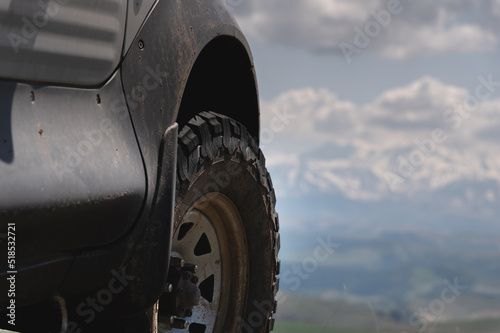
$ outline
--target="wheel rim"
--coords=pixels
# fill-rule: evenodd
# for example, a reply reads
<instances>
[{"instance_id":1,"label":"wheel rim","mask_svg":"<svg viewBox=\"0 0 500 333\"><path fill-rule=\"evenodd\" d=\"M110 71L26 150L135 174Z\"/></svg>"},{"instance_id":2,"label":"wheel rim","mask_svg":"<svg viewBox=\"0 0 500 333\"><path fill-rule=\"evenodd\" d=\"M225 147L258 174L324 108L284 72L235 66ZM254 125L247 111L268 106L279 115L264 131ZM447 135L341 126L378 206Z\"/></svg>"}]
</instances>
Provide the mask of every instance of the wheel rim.
<instances>
[{"instance_id":1,"label":"wheel rim","mask_svg":"<svg viewBox=\"0 0 500 333\"><path fill-rule=\"evenodd\" d=\"M244 315L248 288L248 252L243 224L237 209L229 198L219 193L211 193L204 196L194 203L174 229L172 244L172 254L181 258L187 263L197 265L198 286L201 296L199 304L193 307L191 317L185 318L190 324L188 329L173 329L169 332L190 332L194 333L203 332L236 331Z\"/></svg>"}]
</instances>

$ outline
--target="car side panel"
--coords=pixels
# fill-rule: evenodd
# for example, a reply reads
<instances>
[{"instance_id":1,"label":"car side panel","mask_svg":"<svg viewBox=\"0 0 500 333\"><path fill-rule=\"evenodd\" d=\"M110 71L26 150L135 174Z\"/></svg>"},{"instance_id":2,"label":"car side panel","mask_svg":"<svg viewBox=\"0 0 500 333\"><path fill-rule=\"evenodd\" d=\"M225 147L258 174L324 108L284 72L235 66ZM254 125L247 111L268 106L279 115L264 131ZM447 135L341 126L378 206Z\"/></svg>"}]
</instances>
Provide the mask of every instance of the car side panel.
<instances>
[{"instance_id":1,"label":"car side panel","mask_svg":"<svg viewBox=\"0 0 500 333\"><path fill-rule=\"evenodd\" d=\"M163 291L166 280L169 261L166 254L170 249L170 243L175 192L175 148L177 144L177 135L166 129L176 128L176 122L185 87L194 64L204 48L212 41L221 36L227 36L236 40L246 49L249 74L254 75L250 50L245 38L224 4L224 0L206 1L192 1L171 0L159 1L131 45L121 66L123 86L146 169L148 188L145 209L137 225L146 226L144 235L131 239L127 248L134 248L133 253L127 263L121 266L133 279L125 290L116 296L116 300L106 306L106 313L112 316L123 316L124 306L133 313L140 313L154 304ZM73 290L85 266L75 263L64 287ZM82 294L76 304L90 297L95 297L102 285L94 289L94 293ZM254 117L258 119L258 110L254 110Z\"/></svg>"},{"instance_id":2,"label":"car side panel","mask_svg":"<svg viewBox=\"0 0 500 333\"><path fill-rule=\"evenodd\" d=\"M251 56L246 40L221 0L207 2L171 0L158 2L134 40L121 66L123 88L143 157L147 176L147 194L143 212L135 227L122 239L101 249L79 254L59 290L62 295L79 295L71 300L69 309L73 309L87 299L96 297L112 276L110 270L123 271L132 278L125 289L114 297L112 302L106 306L106 315L120 317L127 313L140 313L151 307L164 290L169 263L169 257L175 187L175 177L177 138L177 126L176 121L183 94L191 69L201 51L218 36L229 36L240 42L246 50L251 63ZM106 275L87 269L97 265L100 272L107 272L107 278L101 279ZM90 280L94 287L85 291ZM253 76L251 64L248 69ZM258 109L254 116L258 118Z\"/></svg>"},{"instance_id":3,"label":"car side panel","mask_svg":"<svg viewBox=\"0 0 500 333\"><path fill-rule=\"evenodd\" d=\"M32 261L60 253L109 244L123 236L132 226L140 214L144 200L146 183L143 164L124 99L119 72L106 86L96 90L85 90L73 88L49 87L0 82L0 167L0 232L5 232L7 221L15 222L19 237L17 241L17 256L19 264L27 260Z\"/></svg>"},{"instance_id":4,"label":"car side panel","mask_svg":"<svg viewBox=\"0 0 500 333\"><path fill-rule=\"evenodd\" d=\"M121 0L54 0L50 1L18 0L0 1L0 78L23 81L85 86L95 86L101 84L111 76L121 60L127 14L127 0Z\"/></svg>"},{"instance_id":5,"label":"car side panel","mask_svg":"<svg viewBox=\"0 0 500 333\"><path fill-rule=\"evenodd\" d=\"M206 45L219 36L229 36L240 42L247 51L251 64L251 57L248 45L234 20L225 7L222 0L208 1L191 1L170 0L158 2L132 43L121 66L121 77L126 103L129 109L146 170L146 200L139 218L133 228L120 239L106 246L74 251L74 261L65 279L57 291L70 299L68 310L73 309L88 297L95 297L100 290L107 288L107 284L112 275L112 270L123 271L134 278L122 292L114 296L113 301L106 308L106 316L122 316L131 313L141 313L154 303L163 290L169 262L168 257L170 247L172 212L175 193L175 177L177 130L176 121L186 84L195 61ZM120 109L125 103L116 105ZM254 115L258 119L258 109ZM250 63L249 72L253 70Z\"/></svg>"}]
</instances>

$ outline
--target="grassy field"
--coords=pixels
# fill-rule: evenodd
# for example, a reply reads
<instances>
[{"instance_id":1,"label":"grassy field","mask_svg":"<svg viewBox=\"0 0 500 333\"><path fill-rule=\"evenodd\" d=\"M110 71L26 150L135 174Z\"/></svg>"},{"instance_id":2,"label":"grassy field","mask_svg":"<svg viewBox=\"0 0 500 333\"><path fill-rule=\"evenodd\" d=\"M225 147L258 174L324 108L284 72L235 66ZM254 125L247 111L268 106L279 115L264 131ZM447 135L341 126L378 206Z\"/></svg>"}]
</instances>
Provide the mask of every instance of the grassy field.
<instances>
[{"instance_id":1,"label":"grassy field","mask_svg":"<svg viewBox=\"0 0 500 333\"><path fill-rule=\"evenodd\" d=\"M443 331L443 332L476 333L500 333L500 319L483 319L483 320L460 322L445 323L437 325L436 327L439 332Z\"/></svg>"},{"instance_id":2,"label":"grassy field","mask_svg":"<svg viewBox=\"0 0 500 333\"><path fill-rule=\"evenodd\" d=\"M365 333L365 331L358 329L342 328L338 328L330 327L326 328L323 326L304 323L284 322L276 322L275 328L273 332L278 333L339 333Z\"/></svg>"},{"instance_id":3,"label":"grassy field","mask_svg":"<svg viewBox=\"0 0 500 333\"><path fill-rule=\"evenodd\" d=\"M278 312L276 316L275 332L280 333L400 333L404 332L413 333L417 332L419 328L409 324L408 315L398 317L398 320L384 312L376 311L367 306L352 304L345 302L332 302L286 293L281 303L278 307ZM500 333L500 318L489 319L485 318L478 320L473 319L467 320L459 319L440 322L428 322L424 332L429 333ZM467 303L476 304L468 299Z\"/></svg>"},{"instance_id":4,"label":"grassy field","mask_svg":"<svg viewBox=\"0 0 500 333\"><path fill-rule=\"evenodd\" d=\"M416 329L411 330L407 327L393 328L389 329L379 328L368 329L335 327L326 327L319 325L305 323L289 322L281 322L277 321L273 332L278 333L387 333L416 332ZM455 322L436 325L425 330L426 333L500 333L500 319L492 319L490 320L485 320L465 322Z\"/></svg>"}]
</instances>

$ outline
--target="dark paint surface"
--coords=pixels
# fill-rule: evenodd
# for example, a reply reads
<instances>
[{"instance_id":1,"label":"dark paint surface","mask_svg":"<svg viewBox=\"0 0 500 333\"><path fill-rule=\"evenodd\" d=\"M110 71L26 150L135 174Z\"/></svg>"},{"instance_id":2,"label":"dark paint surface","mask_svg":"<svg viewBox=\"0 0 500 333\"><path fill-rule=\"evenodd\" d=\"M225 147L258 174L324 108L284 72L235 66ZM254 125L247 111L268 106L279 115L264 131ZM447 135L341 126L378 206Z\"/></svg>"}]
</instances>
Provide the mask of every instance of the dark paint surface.
<instances>
[{"instance_id":1,"label":"dark paint surface","mask_svg":"<svg viewBox=\"0 0 500 333\"><path fill-rule=\"evenodd\" d=\"M19 258L26 263L20 269L19 278L24 290L18 300L20 305L32 303L57 292L68 298L68 310L73 312L81 300L94 296L105 287L115 271L125 271L135 279L106 307L106 315L121 315L143 311L153 304L162 291L167 275L175 191L175 175L178 119L182 118L180 112L189 112L183 118L188 118L205 104L183 103L184 88L191 82L189 99L193 100L199 90L193 88L192 68L209 43L222 36L231 40L224 49L212 48L210 57L205 57L202 64L208 63L218 55L228 51L229 56L217 62L218 74L233 70L223 68L228 57L232 57L228 63L244 74L245 84L231 81L240 75L224 73L225 88L234 86L223 109L217 111L237 119L247 125L253 135L258 137L258 102L252 61L248 45L233 19L221 2L188 2L176 0L159 2L140 31L114 77L100 89L85 89L39 86L1 82L0 107L0 232L5 232L6 222L14 220L19 227ZM1 262L0 279L4 281L6 270ZM182 103L195 107L189 111L181 110ZM36 283L32 276L47 282L43 284ZM196 69L196 75L203 76L203 69ZM6 300L2 294L0 304ZM209 105L217 104L215 98Z\"/></svg>"}]
</instances>

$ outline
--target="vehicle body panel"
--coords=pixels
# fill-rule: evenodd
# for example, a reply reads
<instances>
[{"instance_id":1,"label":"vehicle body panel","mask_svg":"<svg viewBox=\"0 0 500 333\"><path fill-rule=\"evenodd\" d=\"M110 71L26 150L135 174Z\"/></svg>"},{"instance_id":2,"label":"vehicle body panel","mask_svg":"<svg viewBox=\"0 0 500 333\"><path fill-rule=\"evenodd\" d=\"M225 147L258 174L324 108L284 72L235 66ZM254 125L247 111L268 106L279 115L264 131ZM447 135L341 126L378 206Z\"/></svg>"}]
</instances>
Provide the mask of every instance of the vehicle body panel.
<instances>
[{"instance_id":1,"label":"vehicle body panel","mask_svg":"<svg viewBox=\"0 0 500 333\"><path fill-rule=\"evenodd\" d=\"M51 230L56 234L43 241L33 241L44 255L35 254L30 243L37 235L28 230L23 245L27 260L19 265L19 305L34 303L56 293L68 299L68 310L75 310L80 302L106 288L114 272L124 271L135 278L106 307L106 316L119 316L142 312L154 303L163 290L168 270L174 206L177 135L178 128L198 112L211 110L233 118L245 125L257 141L259 132L258 96L252 58L248 44L222 0L208 1L142 1L134 24L141 29L135 33L131 30L125 33L124 57L114 73L108 74L94 89L98 76L75 73L71 82L60 80L58 85L79 84L88 88L64 88L4 82L0 94L0 134L5 142L0 141L0 209L1 229L9 219L21 226L26 217L43 237ZM82 132L99 129L103 119L110 119L115 128L111 135L103 134L101 143L95 146ZM69 150L85 149L83 141L91 142L93 151L80 159L66 159L72 154ZM47 283L39 291L34 283L33 274L40 274ZM0 289L6 287L6 268L0 262ZM92 62L84 61L78 63L82 73L94 69ZM15 173L13 168L28 171L41 164L41 170L28 177L26 172ZM16 200L4 201L10 188L17 188ZM54 172L55 161L69 168L71 172ZM206 89L209 76L215 73L213 88ZM34 201L23 201L22 194L32 190L34 194L26 196ZM0 306L9 301L1 294ZM129 20L131 16L131 0L128 10ZM34 91L34 104L29 95ZM144 16L144 24L136 23ZM214 65L206 73L205 66Z\"/></svg>"},{"instance_id":2,"label":"vehicle body panel","mask_svg":"<svg viewBox=\"0 0 500 333\"><path fill-rule=\"evenodd\" d=\"M149 14L153 7L159 0L128 0L128 7L127 22L123 53L124 56L128 51L137 34L145 20L148 14Z\"/></svg>"},{"instance_id":3,"label":"vehicle body panel","mask_svg":"<svg viewBox=\"0 0 500 333\"><path fill-rule=\"evenodd\" d=\"M119 109L119 105L124 104L119 73L100 90L84 90L71 88L32 86L21 83L0 83L2 91L12 91L12 96L2 95L0 102L0 122L2 126L0 137L0 213L4 219L16 221L17 233L24 236L19 238L17 254L19 260L29 259L34 260L64 252L105 245L121 237L133 225L141 210L145 194L145 175L141 157L127 109Z\"/></svg>"},{"instance_id":4,"label":"vehicle body panel","mask_svg":"<svg viewBox=\"0 0 500 333\"><path fill-rule=\"evenodd\" d=\"M68 85L91 86L100 84L112 75L121 60L127 14L127 2L123 0L56 0L52 1L11 0L0 3L0 77L23 81L53 83Z\"/></svg>"}]
</instances>

